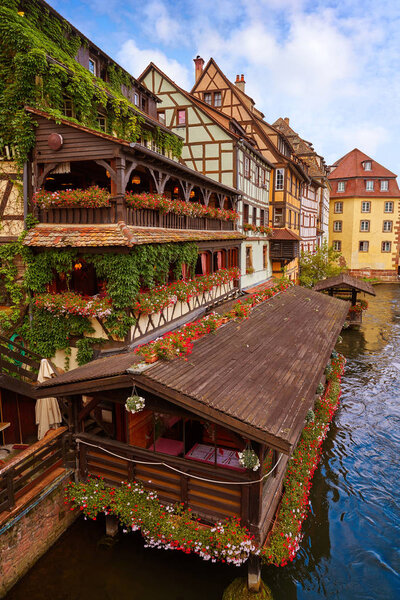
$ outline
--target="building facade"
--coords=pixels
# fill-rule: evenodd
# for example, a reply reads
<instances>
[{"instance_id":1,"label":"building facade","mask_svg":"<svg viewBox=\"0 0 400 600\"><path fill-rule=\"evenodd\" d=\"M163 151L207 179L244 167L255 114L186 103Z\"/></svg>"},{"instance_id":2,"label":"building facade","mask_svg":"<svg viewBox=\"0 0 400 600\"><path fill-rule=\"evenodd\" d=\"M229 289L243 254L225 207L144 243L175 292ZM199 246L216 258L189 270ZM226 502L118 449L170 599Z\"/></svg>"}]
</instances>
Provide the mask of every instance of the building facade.
<instances>
[{"instance_id":1,"label":"building facade","mask_svg":"<svg viewBox=\"0 0 400 600\"><path fill-rule=\"evenodd\" d=\"M258 151L273 164L274 170L270 188L270 222L273 232L270 246L273 274L278 277L285 273L292 281L298 278L298 261L300 234L301 190L304 183L310 181L307 165L297 157L289 140L283 133L265 121L263 113L256 108L254 100L245 93L245 77L237 75L235 83L231 83L212 58L204 65L203 58L197 57L195 61L196 68L195 72L196 80L191 93L199 99L238 122L248 135L255 141Z\"/></svg>"},{"instance_id":2,"label":"building facade","mask_svg":"<svg viewBox=\"0 0 400 600\"><path fill-rule=\"evenodd\" d=\"M213 106L182 89L155 65L151 63L138 79L161 101L158 107L158 117L168 127L183 138L182 160L191 168L205 174L215 180L237 189L239 196L237 209L240 215L239 227L247 235L241 249L242 280L240 285L244 288L266 281L272 274L267 242L269 213L269 192L271 164L256 148L254 141L234 119L222 113Z\"/></svg>"},{"instance_id":3,"label":"building facade","mask_svg":"<svg viewBox=\"0 0 400 600\"><path fill-rule=\"evenodd\" d=\"M358 149L354 149L339 160L333 165L329 179L332 188L330 207L330 241L334 248L342 253L351 274L362 277L376 277L384 281L397 281L399 273L399 223L400 193L395 174Z\"/></svg>"}]
</instances>

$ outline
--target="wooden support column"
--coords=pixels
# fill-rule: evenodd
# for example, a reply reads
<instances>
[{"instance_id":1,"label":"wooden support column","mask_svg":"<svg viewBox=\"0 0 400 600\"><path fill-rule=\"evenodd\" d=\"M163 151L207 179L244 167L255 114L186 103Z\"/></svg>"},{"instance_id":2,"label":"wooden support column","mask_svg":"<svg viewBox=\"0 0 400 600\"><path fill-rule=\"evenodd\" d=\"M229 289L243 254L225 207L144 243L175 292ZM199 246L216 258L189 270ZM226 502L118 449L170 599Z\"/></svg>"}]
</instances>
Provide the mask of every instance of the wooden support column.
<instances>
[{"instance_id":1,"label":"wooden support column","mask_svg":"<svg viewBox=\"0 0 400 600\"><path fill-rule=\"evenodd\" d=\"M357 292L354 288L352 291L352 306L356 305L357 299Z\"/></svg>"},{"instance_id":2,"label":"wooden support column","mask_svg":"<svg viewBox=\"0 0 400 600\"><path fill-rule=\"evenodd\" d=\"M115 537L118 533L118 522L117 518L113 515L106 515L106 535L110 537Z\"/></svg>"},{"instance_id":3,"label":"wooden support column","mask_svg":"<svg viewBox=\"0 0 400 600\"><path fill-rule=\"evenodd\" d=\"M126 221L126 208L124 196L125 192L125 179L126 163L124 157L116 157L116 175L117 211L117 221Z\"/></svg>"},{"instance_id":4,"label":"wooden support column","mask_svg":"<svg viewBox=\"0 0 400 600\"><path fill-rule=\"evenodd\" d=\"M159 194L163 194L164 193L166 184L170 178L170 175L166 173L162 173L161 171L156 171L148 167L147 167L149 172L151 174L155 184L157 193Z\"/></svg>"},{"instance_id":5,"label":"wooden support column","mask_svg":"<svg viewBox=\"0 0 400 600\"><path fill-rule=\"evenodd\" d=\"M260 557L255 555L251 554L248 560L248 566L247 585L250 592L254 592L256 593L260 591L261 585L261 561Z\"/></svg>"},{"instance_id":6,"label":"wooden support column","mask_svg":"<svg viewBox=\"0 0 400 600\"><path fill-rule=\"evenodd\" d=\"M188 182L182 181L184 180L179 179L179 182L183 191L185 202L189 202L190 198L190 194L193 189L194 186L195 185Z\"/></svg>"}]
</instances>

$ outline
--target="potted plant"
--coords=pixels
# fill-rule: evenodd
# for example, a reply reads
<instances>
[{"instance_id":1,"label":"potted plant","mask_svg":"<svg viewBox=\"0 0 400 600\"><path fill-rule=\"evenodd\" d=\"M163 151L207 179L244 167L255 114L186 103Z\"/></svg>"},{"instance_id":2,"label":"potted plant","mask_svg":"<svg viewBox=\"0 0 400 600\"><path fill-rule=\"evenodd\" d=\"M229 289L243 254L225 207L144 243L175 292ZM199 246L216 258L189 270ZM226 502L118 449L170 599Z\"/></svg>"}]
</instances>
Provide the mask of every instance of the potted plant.
<instances>
[{"instance_id":1,"label":"potted plant","mask_svg":"<svg viewBox=\"0 0 400 600\"><path fill-rule=\"evenodd\" d=\"M125 405L126 410L132 414L134 414L143 410L145 406L145 399L137 394L133 394L127 398Z\"/></svg>"},{"instance_id":2,"label":"potted plant","mask_svg":"<svg viewBox=\"0 0 400 600\"><path fill-rule=\"evenodd\" d=\"M260 466L260 462L258 457L252 448L245 448L243 451L238 453L238 456L240 465L249 470L257 471Z\"/></svg>"}]
</instances>

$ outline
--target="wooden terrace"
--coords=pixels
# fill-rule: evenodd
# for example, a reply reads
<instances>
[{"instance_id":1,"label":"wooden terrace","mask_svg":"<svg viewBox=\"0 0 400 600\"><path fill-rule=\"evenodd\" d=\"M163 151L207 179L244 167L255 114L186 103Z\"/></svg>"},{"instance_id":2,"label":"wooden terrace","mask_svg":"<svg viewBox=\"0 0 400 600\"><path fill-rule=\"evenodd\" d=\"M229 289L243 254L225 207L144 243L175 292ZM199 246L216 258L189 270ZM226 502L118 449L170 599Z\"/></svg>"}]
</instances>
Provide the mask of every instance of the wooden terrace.
<instances>
[{"instance_id":1,"label":"wooden terrace","mask_svg":"<svg viewBox=\"0 0 400 600\"><path fill-rule=\"evenodd\" d=\"M328 294L332 297L334 297L351 302L351 307L348 316L346 320L349 325L360 325L362 322L362 313L366 308L366 303L358 299L358 293L368 294L372 296L376 295L374 288L369 282L353 277L346 273L342 273L337 276L320 281L314 286L314 290Z\"/></svg>"},{"instance_id":2,"label":"wooden terrace","mask_svg":"<svg viewBox=\"0 0 400 600\"><path fill-rule=\"evenodd\" d=\"M70 425L79 448L79 476L84 481L89 474L103 476L108 483L116 485L123 480L139 480L149 489L157 492L161 500L167 503L183 502L209 524L227 516L239 516L261 543L265 540L279 502L286 465L303 429L307 412L314 405L317 387L348 312L348 305L335 299L303 288L293 287L254 308L249 319L241 322L230 321L217 331L196 341L188 360L159 361L151 365L140 363L137 353L129 352L103 358L66 373L39 387L38 396L57 396L70 411ZM251 445L262 466L257 472L246 471L238 461L238 452ZM133 385L145 401L145 409L134 414L126 412L124 405ZM88 431L88 421L96 409L104 420L103 430L95 434Z\"/></svg>"}]
</instances>

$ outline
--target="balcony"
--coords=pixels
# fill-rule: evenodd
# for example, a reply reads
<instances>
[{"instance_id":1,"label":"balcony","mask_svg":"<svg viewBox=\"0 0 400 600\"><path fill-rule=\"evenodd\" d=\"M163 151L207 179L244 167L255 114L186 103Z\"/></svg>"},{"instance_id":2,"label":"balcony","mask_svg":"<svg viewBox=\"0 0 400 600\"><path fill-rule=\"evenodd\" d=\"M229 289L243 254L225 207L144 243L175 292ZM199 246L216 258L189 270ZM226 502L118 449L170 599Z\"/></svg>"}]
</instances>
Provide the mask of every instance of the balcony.
<instances>
[{"instance_id":1,"label":"balcony","mask_svg":"<svg viewBox=\"0 0 400 600\"><path fill-rule=\"evenodd\" d=\"M294 241L279 240L275 241L270 241L270 258L277 260L293 260L299 256L299 241Z\"/></svg>"},{"instance_id":2,"label":"balcony","mask_svg":"<svg viewBox=\"0 0 400 600\"><path fill-rule=\"evenodd\" d=\"M133 208L122 196L107 198L96 206L73 204L64 204L53 205L49 202L43 204L36 200L37 208L37 215L40 223L51 224L83 225L90 224L113 224L123 221L129 226L152 227L174 229L206 230L213 231L232 231L236 229L234 220L228 220L224 218L215 218L215 215L209 216L194 216L186 214L178 214L174 202L170 202L171 206L162 210L147 207ZM197 203L187 203L188 208L196 207L207 208ZM222 214L226 211L216 210ZM184 204L182 201L177 204Z\"/></svg>"}]
</instances>

